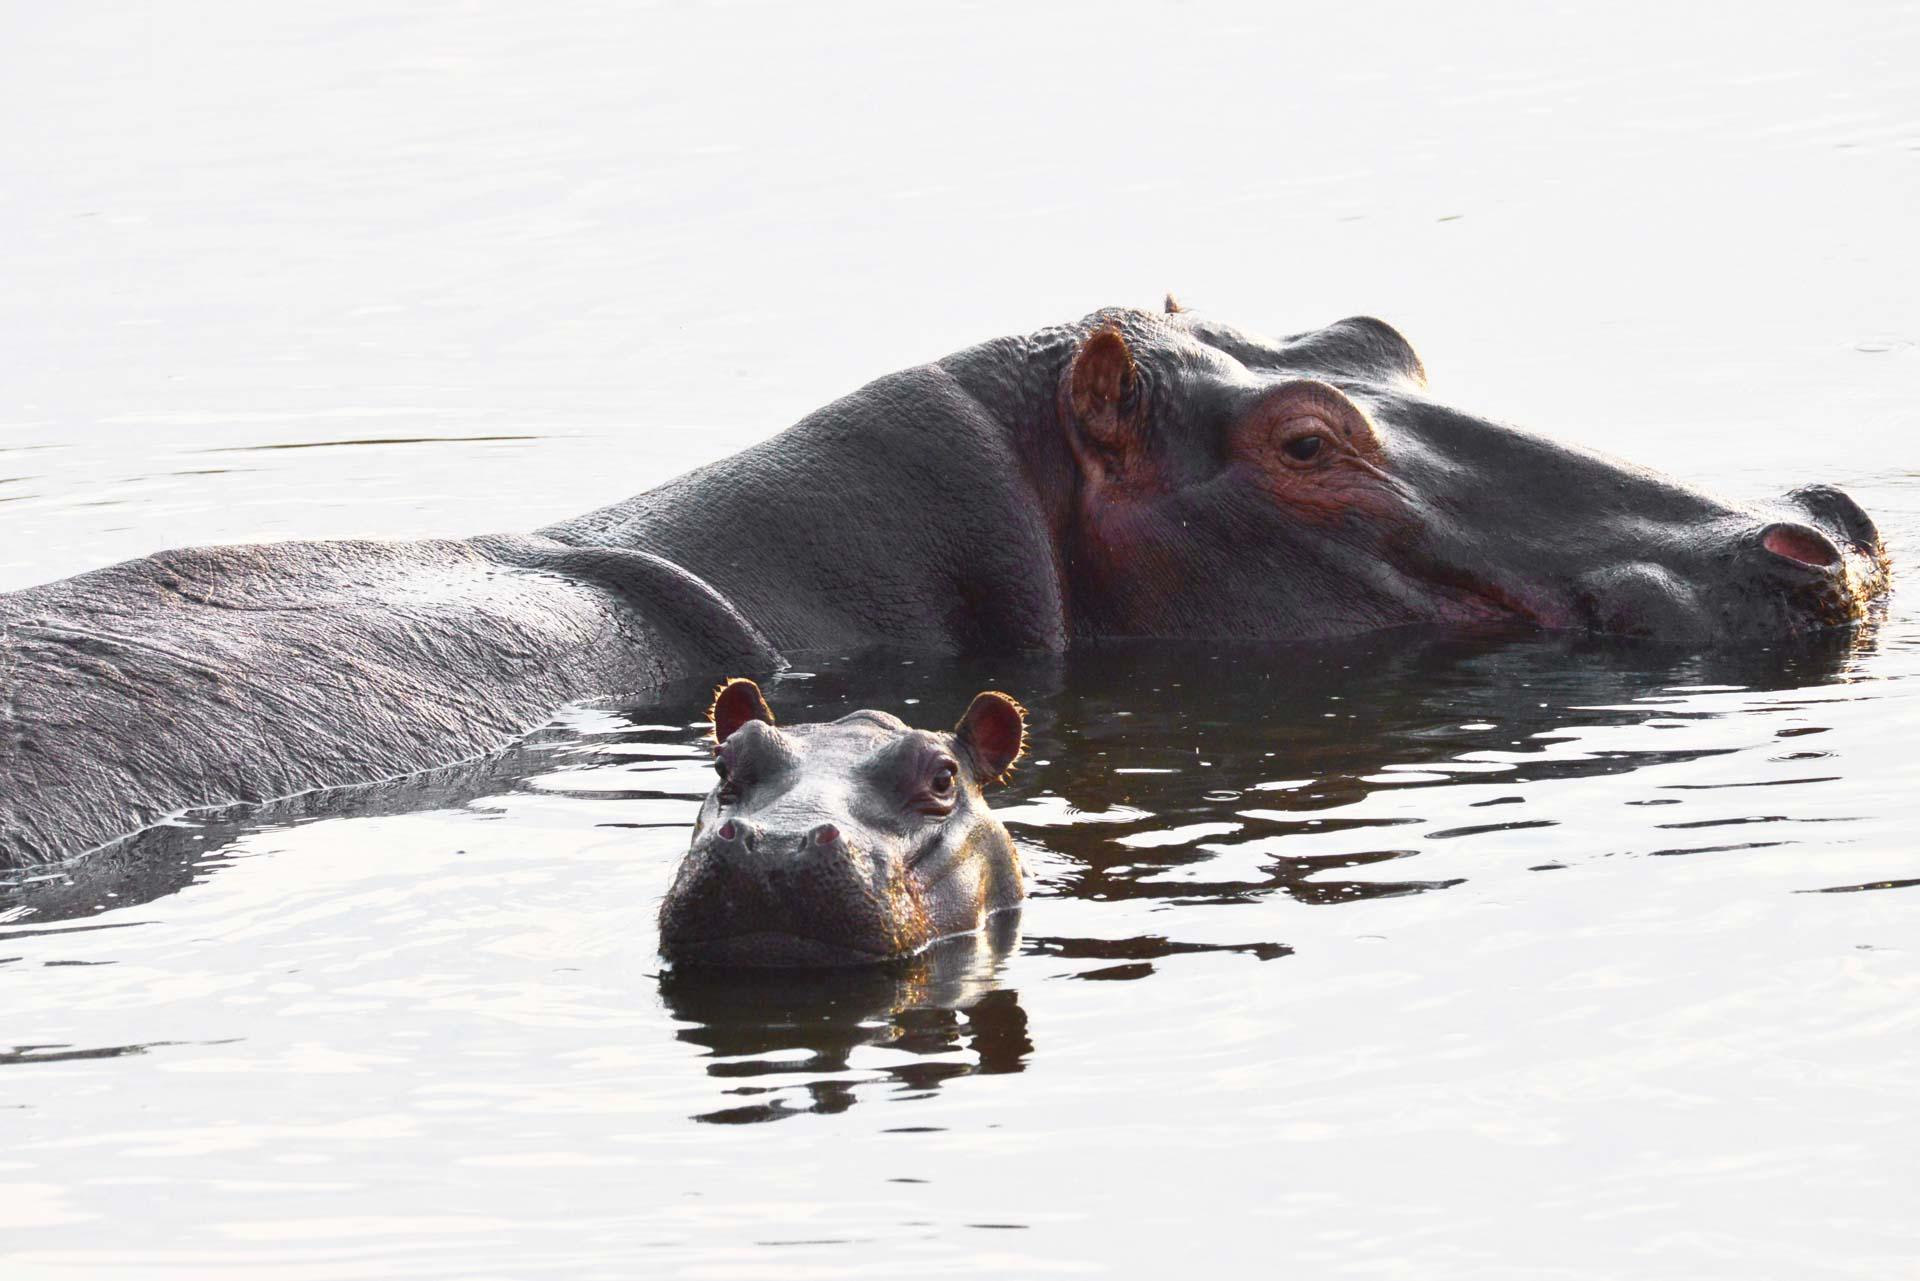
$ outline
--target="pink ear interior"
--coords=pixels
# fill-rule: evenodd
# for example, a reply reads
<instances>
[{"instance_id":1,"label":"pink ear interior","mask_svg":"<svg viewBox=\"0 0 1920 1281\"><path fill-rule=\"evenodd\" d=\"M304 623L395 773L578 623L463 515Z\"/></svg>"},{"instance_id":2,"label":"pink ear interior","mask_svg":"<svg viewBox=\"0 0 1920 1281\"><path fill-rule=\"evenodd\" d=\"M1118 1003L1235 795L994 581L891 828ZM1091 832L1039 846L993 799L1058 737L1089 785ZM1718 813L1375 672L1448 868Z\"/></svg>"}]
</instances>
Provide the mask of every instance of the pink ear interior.
<instances>
[{"instance_id":1,"label":"pink ear interior","mask_svg":"<svg viewBox=\"0 0 1920 1281\"><path fill-rule=\"evenodd\" d=\"M984 782L1003 781L1007 773L1025 750L1025 712L1019 703L1007 695L994 691L985 691L976 696L955 730L956 739L972 758L976 774Z\"/></svg>"},{"instance_id":2,"label":"pink ear interior","mask_svg":"<svg viewBox=\"0 0 1920 1281\"><path fill-rule=\"evenodd\" d=\"M712 726L713 740L716 744L724 742L733 732L748 721L757 720L772 725L774 717L756 682L742 678L735 678L726 682L716 693L709 715Z\"/></svg>"}]
</instances>

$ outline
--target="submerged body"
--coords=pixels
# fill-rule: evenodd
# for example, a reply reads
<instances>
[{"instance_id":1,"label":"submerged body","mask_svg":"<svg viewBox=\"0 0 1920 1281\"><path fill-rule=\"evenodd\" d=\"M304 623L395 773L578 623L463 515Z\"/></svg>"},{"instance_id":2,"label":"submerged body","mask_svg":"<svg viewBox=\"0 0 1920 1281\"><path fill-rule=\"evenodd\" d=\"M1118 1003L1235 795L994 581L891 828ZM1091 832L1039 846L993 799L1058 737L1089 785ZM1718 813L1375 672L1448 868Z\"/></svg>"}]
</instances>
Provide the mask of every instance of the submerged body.
<instances>
[{"instance_id":1,"label":"submerged body","mask_svg":"<svg viewBox=\"0 0 1920 1281\"><path fill-rule=\"evenodd\" d=\"M941 938L980 930L996 912L1016 906L1025 895L1020 862L1009 835L982 799L982 788L1002 780L1024 749L1024 714L1015 701L994 691L978 695L951 734L915 730L883 711L859 711L829 723L779 728L754 682L736 679L719 691L712 712L718 782L703 804L687 855L660 910L661 953L676 963L738 967L868 964L910 956Z\"/></svg>"},{"instance_id":2,"label":"submerged body","mask_svg":"<svg viewBox=\"0 0 1920 1281\"><path fill-rule=\"evenodd\" d=\"M1507 622L1696 642L1761 641L1851 623L1886 585L1886 560L1871 520L1837 490L1802 488L1763 510L1732 505L1653 473L1456 411L1432 399L1414 350L1388 325L1362 318L1277 340L1181 312L1109 311L1033 335L995 340L871 384L761 444L622 503L532 534L421 542L305 542L171 552L0 597L0 867L63 860L181 810L384 778L495 750L582 697L643 697L717 669L774 671L784 652L883 643L940 651L1055 650L1083 640L1126 637L1308 638L1413 624Z\"/></svg>"}]
</instances>

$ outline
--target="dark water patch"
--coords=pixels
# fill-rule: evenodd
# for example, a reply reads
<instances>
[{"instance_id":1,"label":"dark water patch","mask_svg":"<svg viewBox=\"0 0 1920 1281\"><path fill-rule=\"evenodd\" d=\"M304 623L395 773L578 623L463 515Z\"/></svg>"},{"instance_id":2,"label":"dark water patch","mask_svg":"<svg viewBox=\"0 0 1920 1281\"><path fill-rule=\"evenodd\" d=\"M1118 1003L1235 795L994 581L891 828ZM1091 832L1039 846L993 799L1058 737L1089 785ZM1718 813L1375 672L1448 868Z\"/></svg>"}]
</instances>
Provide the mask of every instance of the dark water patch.
<instances>
[{"instance_id":1,"label":"dark water patch","mask_svg":"<svg viewBox=\"0 0 1920 1281\"><path fill-rule=\"evenodd\" d=\"M482 434L457 436L352 438L347 439L219 447L186 451L197 453L243 453L388 446L538 441L548 437L528 434Z\"/></svg>"},{"instance_id":2,"label":"dark water patch","mask_svg":"<svg viewBox=\"0 0 1920 1281\"><path fill-rule=\"evenodd\" d=\"M1777 847L1794 844L1797 842L1783 840L1739 843L1693 847L1669 848L1649 851L1649 857L1675 857Z\"/></svg>"},{"instance_id":3,"label":"dark water patch","mask_svg":"<svg viewBox=\"0 0 1920 1281\"><path fill-rule=\"evenodd\" d=\"M1464 877L1442 879L1371 882L1362 881L1316 882L1295 886L1289 891L1296 900L1304 904L1321 906L1370 899L1383 899L1448 889L1467 882Z\"/></svg>"},{"instance_id":4,"label":"dark water patch","mask_svg":"<svg viewBox=\"0 0 1920 1281\"><path fill-rule=\"evenodd\" d=\"M1292 947L1277 943L1209 944L1176 942L1157 935L1148 935L1119 939L1091 939L1044 937L1028 937L1023 940L1023 950L1029 954L1071 959L1115 960L1156 960L1174 956L1213 953L1238 953L1252 956L1261 961L1273 960L1293 954Z\"/></svg>"},{"instance_id":5,"label":"dark water patch","mask_svg":"<svg viewBox=\"0 0 1920 1281\"><path fill-rule=\"evenodd\" d=\"M1767 779L1695 784L1664 784L1666 790L1689 791L1717 791L1746 788L1769 787L1783 787L1844 781L1840 775L1812 776L1783 779Z\"/></svg>"},{"instance_id":6,"label":"dark water patch","mask_svg":"<svg viewBox=\"0 0 1920 1281\"><path fill-rule=\"evenodd\" d=\"M26 938L54 936L112 930L133 929L147 923L140 921L115 921L95 925L75 926L53 929L10 929L0 932L0 938L11 940Z\"/></svg>"},{"instance_id":7,"label":"dark water patch","mask_svg":"<svg viewBox=\"0 0 1920 1281\"><path fill-rule=\"evenodd\" d=\"M1502 832L1554 827L1559 825L1557 820L1542 819L1463 826L1426 833L1425 839L1431 840L1454 839Z\"/></svg>"},{"instance_id":8,"label":"dark water patch","mask_svg":"<svg viewBox=\"0 0 1920 1281\"><path fill-rule=\"evenodd\" d=\"M1920 887L1920 878L1877 881L1858 884L1829 887L1819 889L1796 891L1800 893L1849 893L1878 890Z\"/></svg>"},{"instance_id":9,"label":"dark water patch","mask_svg":"<svg viewBox=\"0 0 1920 1281\"><path fill-rule=\"evenodd\" d=\"M1763 815L1664 823L1655 825L1663 830L1688 830L1754 824L1760 824L1791 821L1796 820L1784 815Z\"/></svg>"},{"instance_id":10,"label":"dark water patch","mask_svg":"<svg viewBox=\"0 0 1920 1281\"><path fill-rule=\"evenodd\" d=\"M687 802L690 798L683 792L677 792L635 788L618 789L582 788L559 787L543 783L535 789L542 795L585 801L664 801ZM690 814L686 825L692 824Z\"/></svg>"},{"instance_id":11,"label":"dark water patch","mask_svg":"<svg viewBox=\"0 0 1920 1281\"><path fill-rule=\"evenodd\" d=\"M696 1115L689 1119L699 1123L718 1125L754 1124L807 1114L815 1109L799 1108L779 1102L718 1110Z\"/></svg>"},{"instance_id":12,"label":"dark water patch","mask_svg":"<svg viewBox=\"0 0 1920 1281\"><path fill-rule=\"evenodd\" d=\"M1155 966L1150 962L1136 962L1110 966L1083 972L1070 976L1076 979L1102 981L1121 981L1147 978L1155 974Z\"/></svg>"},{"instance_id":13,"label":"dark water patch","mask_svg":"<svg viewBox=\"0 0 1920 1281\"><path fill-rule=\"evenodd\" d=\"M65 1044L15 1045L10 1050L0 1051L0 1066L13 1066L70 1061L87 1061L143 1055L153 1050L179 1046L206 1047L241 1043L242 1038L229 1038L218 1040L196 1041L180 1041L164 1040L122 1045L77 1048Z\"/></svg>"}]
</instances>

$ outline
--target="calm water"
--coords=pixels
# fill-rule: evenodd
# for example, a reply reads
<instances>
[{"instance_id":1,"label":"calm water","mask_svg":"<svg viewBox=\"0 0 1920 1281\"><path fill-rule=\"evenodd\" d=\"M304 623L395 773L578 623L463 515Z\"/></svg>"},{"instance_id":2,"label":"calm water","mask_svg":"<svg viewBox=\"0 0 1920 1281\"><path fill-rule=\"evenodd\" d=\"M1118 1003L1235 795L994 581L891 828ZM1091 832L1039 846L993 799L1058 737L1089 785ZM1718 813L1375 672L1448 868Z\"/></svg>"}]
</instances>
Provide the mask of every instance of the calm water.
<instances>
[{"instance_id":1,"label":"calm water","mask_svg":"<svg viewBox=\"0 0 1920 1281\"><path fill-rule=\"evenodd\" d=\"M413 780L187 823L0 897L0 1268L7 1277L770 1277L976 1273L1618 1278L1920 1275L1920 773L1920 621L1903 587L1858 636L1744 653L1424 633L1261 650L1143 646L978 666L901 653L808 655L770 690L785 720L875 705L942 726L984 685L1013 690L1035 711L1035 751L1000 802L1032 870L1031 903L993 937L953 941L904 970L746 985L661 974L653 918L709 780L693 687L639 709L577 709L500 759ZM178 543L525 528L613 499L752 441L871 376L966 344L1174 288L1198 307L1281 332L1368 310L1400 323L1429 360L1438 394L1749 497L1817 478L1847 483L1909 567L1920 553L1919 13L1871 4L1814 20L1787 6L1488 11L1478 25L1409 5L1278 22L1263 9L1019 13L958 7L903 25L892 9L578 7L567 15L482 3L274 16L246 6L14 6L0 22L0 231L9 246L0 335L0 589Z\"/></svg>"}]
</instances>

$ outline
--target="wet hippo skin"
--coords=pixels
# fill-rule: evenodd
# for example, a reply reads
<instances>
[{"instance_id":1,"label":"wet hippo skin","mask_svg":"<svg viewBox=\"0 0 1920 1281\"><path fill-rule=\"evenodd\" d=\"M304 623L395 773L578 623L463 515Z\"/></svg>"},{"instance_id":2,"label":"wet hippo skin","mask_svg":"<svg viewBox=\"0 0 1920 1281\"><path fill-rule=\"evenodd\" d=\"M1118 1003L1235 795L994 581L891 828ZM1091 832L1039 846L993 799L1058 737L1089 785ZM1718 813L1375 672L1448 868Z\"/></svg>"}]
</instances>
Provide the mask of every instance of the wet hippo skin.
<instances>
[{"instance_id":1,"label":"wet hippo skin","mask_svg":"<svg viewBox=\"0 0 1920 1281\"><path fill-rule=\"evenodd\" d=\"M995 340L874 382L761 444L622 503L531 534L413 542L302 542L168 552L0 597L0 867L64 860L179 811L389 777L496 750L574 699L649 696L676 680L777 669L783 652L884 642L936 651L1054 650L1100 637L1317 638L1405 625L1501 622L1702 642L1758 641L1851 623L1886 585L1886 560L1871 520L1839 490L1811 485L1762 510L1731 505L1672 480L1449 408L1432 397L1414 349L1385 323L1360 317L1286 339L1268 339L1171 306L1166 313L1115 309L1030 335Z\"/></svg>"},{"instance_id":2,"label":"wet hippo skin","mask_svg":"<svg viewBox=\"0 0 1920 1281\"><path fill-rule=\"evenodd\" d=\"M775 967L865 964L911 956L937 940L982 929L993 914L1019 904L1025 892L1015 845L983 800L982 789L1003 780L1025 748L1024 710L1004 693L979 693L950 734L915 730L885 711L861 710L829 723L780 727L755 683L735 678L718 691L711 714L718 781L701 808L687 854L660 910L661 954L680 965Z\"/></svg>"}]
</instances>

